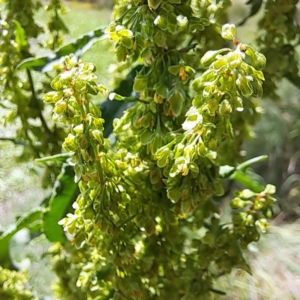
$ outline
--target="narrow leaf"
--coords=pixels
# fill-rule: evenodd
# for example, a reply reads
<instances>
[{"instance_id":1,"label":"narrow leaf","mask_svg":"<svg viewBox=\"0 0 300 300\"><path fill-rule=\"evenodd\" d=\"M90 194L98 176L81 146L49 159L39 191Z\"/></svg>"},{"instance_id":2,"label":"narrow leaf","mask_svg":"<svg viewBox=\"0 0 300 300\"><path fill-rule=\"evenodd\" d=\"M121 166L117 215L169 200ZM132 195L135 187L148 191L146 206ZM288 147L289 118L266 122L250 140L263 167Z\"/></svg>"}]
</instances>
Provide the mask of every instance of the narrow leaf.
<instances>
[{"instance_id":1,"label":"narrow leaf","mask_svg":"<svg viewBox=\"0 0 300 300\"><path fill-rule=\"evenodd\" d=\"M248 160L244 162L238 166L237 167L236 169L240 171L243 171L252 165L259 162L266 160L269 157L266 155L261 155L263 156L259 156Z\"/></svg>"},{"instance_id":2,"label":"narrow leaf","mask_svg":"<svg viewBox=\"0 0 300 300\"><path fill-rule=\"evenodd\" d=\"M117 100L119 101L111 101L109 97L107 100L101 103L100 108L102 112L102 116L105 122L104 125L104 136L107 137L112 133L113 129L113 120L122 116L123 112L132 106L133 104L132 102L128 102ZM117 88L113 91L114 95L118 95L120 97L127 98L133 95L133 85L135 77L137 72L141 70L141 65L138 65L131 70L128 74L126 78L122 80Z\"/></svg>"},{"instance_id":3,"label":"narrow leaf","mask_svg":"<svg viewBox=\"0 0 300 300\"><path fill-rule=\"evenodd\" d=\"M62 163L66 162L66 160L74 154L71 153L62 153L58 154L41 158L37 159L35 159L36 162L40 162L44 163L53 162Z\"/></svg>"},{"instance_id":4,"label":"narrow leaf","mask_svg":"<svg viewBox=\"0 0 300 300\"><path fill-rule=\"evenodd\" d=\"M59 62L63 57L72 53L76 56L80 56L84 54L93 44L100 40L107 38L107 36L104 32L105 28L100 28L90 32L85 35L66 45L62 47L53 54L43 57L37 58L33 57L25 59L18 64L17 69L21 70L26 69L32 69L36 71L45 72L52 71L53 65Z\"/></svg>"},{"instance_id":5,"label":"narrow leaf","mask_svg":"<svg viewBox=\"0 0 300 300\"><path fill-rule=\"evenodd\" d=\"M212 288L211 287L210 291L216 294L221 295L226 295L226 293L222 291Z\"/></svg>"},{"instance_id":6,"label":"narrow leaf","mask_svg":"<svg viewBox=\"0 0 300 300\"><path fill-rule=\"evenodd\" d=\"M220 166L219 171L219 177L222 178L227 178L229 177L235 172L236 168L232 166L226 165L222 166Z\"/></svg>"},{"instance_id":7,"label":"narrow leaf","mask_svg":"<svg viewBox=\"0 0 300 300\"><path fill-rule=\"evenodd\" d=\"M24 29L20 23L16 20L13 20L13 24L14 23L16 27L15 34L15 40L18 45L20 49L26 48L28 45L27 39L26 38L26 34Z\"/></svg>"},{"instance_id":8,"label":"narrow leaf","mask_svg":"<svg viewBox=\"0 0 300 300\"><path fill-rule=\"evenodd\" d=\"M49 203L49 207L43 216L43 220L44 232L49 241L54 242L58 242L63 243L65 240L65 235L62 227L58 223L66 214L71 207L72 203L75 201L78 194L78 185L74 181L74 172L73 167L65 164L63 166L61 174L58 177L55 184L55 188Z\"/></svg>"},{"instance_id":9,"label":"narrow leaf","mask_svg":"<svg viewBox=\"0 0 300 300\"><path fill-rule=\"evenodd\" d=\"M249 0L246 4L251 6L250 14L247 16L241 21L237 24L237 26L241 26L245 24L248 19L253 16L258 12L262 5L263 1L261 0Z\"/></svg>"},{"instance_id":10,"label":"narrow leaf","mask_svg":"<svg viewBox=\"0 0 300 300\"><path fill-rule=\"evenodd\" d=\"M25 214L17 220L17 221L13 226L13 227L4 232L0 237L0 265L6 268L13 268L13 267L9 254L9 244L12 237L19 231L24 228L29 228L37 224L37 222L41 222L42 221L42 217L43 209L40 207L32 210Z\"/></svg>"},{"instance_id":11,"label":"narrow leaf","mask_svg":"<svg viewBox=\"0 0 300 300\"><path fill-rule=\"evenodd\" d=\"M230 178L238 182L247 188L254 192L259 193L264 190L264 188L260 183L256 181L252 178L246 175L246 174L239 171L236 171Z\"/></svg>"}]
</instances>

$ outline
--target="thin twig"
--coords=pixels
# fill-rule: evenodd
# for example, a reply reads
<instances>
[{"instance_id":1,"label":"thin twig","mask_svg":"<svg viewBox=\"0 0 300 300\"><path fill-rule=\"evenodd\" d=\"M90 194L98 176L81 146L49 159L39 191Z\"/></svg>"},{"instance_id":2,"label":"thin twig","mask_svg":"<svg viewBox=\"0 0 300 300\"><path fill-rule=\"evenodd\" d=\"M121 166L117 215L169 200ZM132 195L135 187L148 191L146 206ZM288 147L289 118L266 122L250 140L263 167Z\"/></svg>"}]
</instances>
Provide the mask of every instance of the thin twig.
<instances>
[{"instance_id":1,"label":"thin twig","mask_svg":"<svg viewBox=\"0 0 300 300\"><path fill-rule=\"evenodd\" d=\"M36 105L39 106L38 100L34 86L33 78L32 77L31 73L29 69L26 69L26 70L28 77L32 94L32 97ZM52 135L52 133L47 124L40 110L39 112L39 117L41 121L44 128L49 135Z\"/></svg>"}]
</instances>

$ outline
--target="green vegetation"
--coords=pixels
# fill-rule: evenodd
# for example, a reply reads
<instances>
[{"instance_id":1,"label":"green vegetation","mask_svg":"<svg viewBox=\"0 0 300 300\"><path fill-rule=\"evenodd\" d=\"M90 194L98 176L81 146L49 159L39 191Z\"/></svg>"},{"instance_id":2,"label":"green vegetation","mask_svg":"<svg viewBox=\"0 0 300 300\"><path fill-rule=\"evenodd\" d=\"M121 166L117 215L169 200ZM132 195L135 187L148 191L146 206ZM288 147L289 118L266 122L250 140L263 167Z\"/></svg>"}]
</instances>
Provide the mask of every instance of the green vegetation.
<instances>
[{"instance_id":1,"label":"green vegetation","mask_svg":"<svg viewBox=\"0 0 300 300\"><path fill-rule=\"evenodd\" d=\"M282 96L277 86L284 79L299 87L298 65L295 42L299 37L299 26L295 23L296 1L268 1L263 8L261 1L249 1L250 15L240 17L237 26L244 25L259 12L259 31L252 45L246 44L236 30L236 26L229 24L227 10L231 2L159 0L139 1L117 1L114 7L113 20L106 28L100 27L107 17L107 12L90 24L84 20L94 18L98 12L78 12L67 15L60 1L52 0L44 12L41 2L28 0L25 10L20 11L17 1L4 1L6 6L1 16L3 39L0 45L2 104L5 124L16 124L16 136L8 136L16 148L6 142L5 146L20 152L18 165L29 173L22 185L38 187L37 178L42 178L41 185L47 190L27 206L26 212L9 229L5 223L0 239L0 263L5 282L13 283L0 285L0 295L5 299L36 299L49 292L35 286L33 279L31 287L24 285L26 276L13 270L20 267L10 258L18 256L17 245L10 239L25 227L32 246L39 241L48 249L44 259L57 276L52 288L53 295L60 299L213 299L249 299L253 294L269 300L272 288L268 288L267 276L250 269L249 260L255 264L254 255L246 251L256 252L257 262L265 257L263 244L254 245L267 230L274 207L275 187L256 175L251 168L258 168L268 156L249 156L245 159L244 142L253 136L253 127L261 118L261 109L256 98L266 97L276 101ZM282 191L299 179L288 176ZM112 60L117 61L112 77L107 71ZM295 261L300 261L295 250L291 245L290 253ZM11 190L8 178L3 190L8 194ZM291 268L284 274L298 274L297 268ZM292 299L296 293L291 290L283 295ZM70 29L77 39L71 41L67 33ZM292 127L293 137L297 136L297 127ZM43 280L53 281L49 272ZM7 139L7 133L15 131L4 131L3 140ZM253 281L245 272L256 275ZM255 292L247 291L251 285L255 287ZM283 233L275 230L278 240ZM275 14L280 16L273 25ZM297 151L296 143L291 151ZM36 172L32 178L29 171Z\"/></svg>"}]
</instances>

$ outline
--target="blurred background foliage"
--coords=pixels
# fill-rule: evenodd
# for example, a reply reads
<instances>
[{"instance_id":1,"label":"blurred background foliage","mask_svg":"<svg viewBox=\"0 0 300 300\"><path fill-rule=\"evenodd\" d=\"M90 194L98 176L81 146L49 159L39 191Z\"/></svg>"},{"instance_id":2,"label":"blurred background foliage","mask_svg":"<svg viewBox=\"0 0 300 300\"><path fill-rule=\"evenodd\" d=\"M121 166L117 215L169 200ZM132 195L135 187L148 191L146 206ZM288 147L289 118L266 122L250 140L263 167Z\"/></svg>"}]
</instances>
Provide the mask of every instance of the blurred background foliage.
<instances>
[{"instance_id":1,"label":"blurred background foliage","mask_svg":"<svg viewBox=\"0 0 300 300\"><path fill-rule=\"evenodd\" d=\"M246 159L261 155L268 154L268 160L252 167L257 180L263 183L267 182L276 185L278 202L274 210L273 226L260 242L249 249L248 255L254 270L253 278L238 271L226 278L219 279L220 289L225 289L228 294L224 299L300 299L300 256L299 252L300 238L299 226L300 210L300 123L299 89L285 79L276 82L277 86L279 99L275 102L271 99L266 98L259 100L264 115L260 122L253 128L253 138L244 144L244 154ZM22 154L23 145L14 144L9 139L14 136L21 124L17 122L7 127L0 126L0 135L2 139L0 143L0 231L7 229L17 216L40 204L42 200L50 194L51 190L42 188L41 178L42 168L38 165L31 162L19 162L18 157ZM11 245L13 260L21 268L29 269L29 282L37 287L37 293L41 299L50 295L49 281L54 280L54 275L48 268L40 266L48 264L48 258L46 254L50 243L42 236L28 244L29 231L25 230L16 235ZM70 31L65 37L65 43L69 42L91 30L107 24L110 19L112 1L96 0L92 1L66 1L67 12L64 16L64 20ZM112 70L113 56L109 51L111 45L97 42L88 52L83 55L83 60L90 61L96 65L99 78L101 82L113 89L112 77L109 71ZM256 38L257 21L261 18L259 13L238 28L238 36L245 42L253 44ZM235 0L229 14L231 22L237 23L249 14L249 8L244 0ZM42 12L38 16L39 22L45 22L45 16ZM35 51L40 51L38 56L48 54L37 47ZM5 114L5 109L0 107L0 118ZM298 21L300 21L300 3L298 9ZM300 51L298 45L298 60Z\"/></svg>"}]
</instances>

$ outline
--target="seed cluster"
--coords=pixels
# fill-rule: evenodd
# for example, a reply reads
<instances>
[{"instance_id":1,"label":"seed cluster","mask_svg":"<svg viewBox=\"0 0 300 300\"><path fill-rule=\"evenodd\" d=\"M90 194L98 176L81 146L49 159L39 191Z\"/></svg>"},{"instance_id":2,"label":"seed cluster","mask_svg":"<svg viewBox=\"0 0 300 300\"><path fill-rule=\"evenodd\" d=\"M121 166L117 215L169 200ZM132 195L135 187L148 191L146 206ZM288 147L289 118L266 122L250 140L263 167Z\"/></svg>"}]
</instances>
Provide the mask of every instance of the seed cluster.
<instances>
[{"instance_id":1,"label":"seed cluster","mask_svg":"<svg viewBox=\"0 0 300 300\"><path fill-rule=\"evenodd\" d=\"M203 40L210 39L202 31L210 31L217 35L217 26L210 20L212 15L223 8L216 6L213 13L211 6L198 8L200 2L180 1L119 1L114 8L114 20L106 31L115 44L116 58L123 64L143 63L142 69L136 75L133 89L137 96L134 104L114 124L115 144L111 145L103 136L103 122L100 111L89 100L88 94L96 94L104 91L104 87L96 83L93 65L79 61L72 55L65 60L65 71L53 80L52 87L55 91L44 95L45 102L54 104L54 119L69 125L71 130L63 145L64 150L74 153L72 161L81 193L74 205L74 214L69 214L60 222L79 252L67 257L61 249L53 251L54 258L61 264L69 264L78 274L76 285L84 289L87 299L129 299L195 299L202 296L211 297L214 280L219 272L230 272L234 266L251 272L243 256L242 251L250 242L258 240L259 232L267 226L266 218L275 199L271 197L275 187L269 186L259 193L245 191L237 192L231 208L240 210L233 214L233 222L224 224L221 219L221 211L215 199L224 194L224 181L219 174L220 167L224 164L236 165L239 158L238 150L253 118L248 117L255 114L255 105L250 97L260 97L262 93L263 69L266 62L265 57L250 46L240 43L236 38L235 26L227 24L223 26L221 36L226 40L233 41L234 49L229 47L207 52ZM76 262L72 259L80 252L83 258ZM114 94L110 98L120 100L121 96Z\"/></svg>"}]
</instances>

